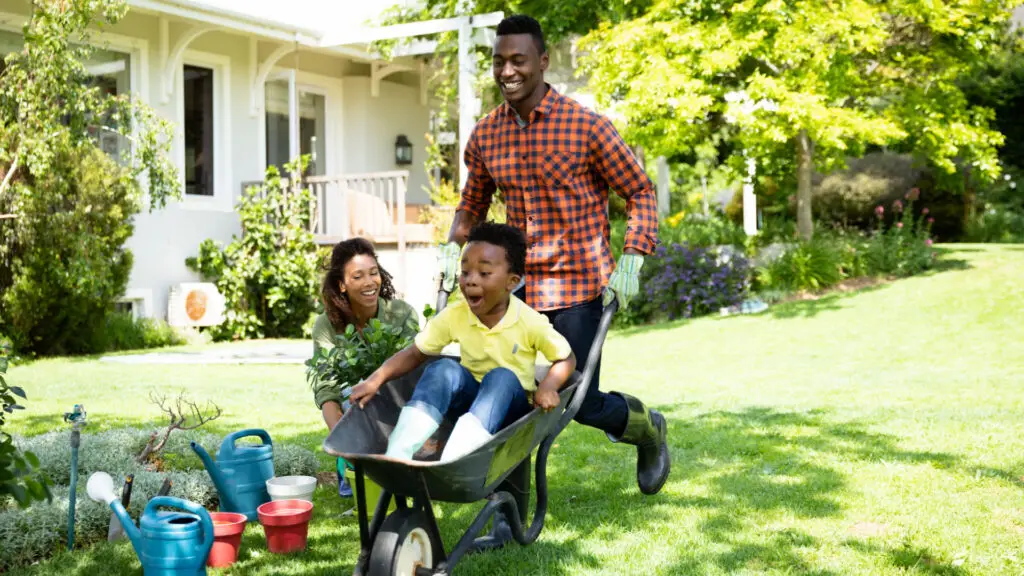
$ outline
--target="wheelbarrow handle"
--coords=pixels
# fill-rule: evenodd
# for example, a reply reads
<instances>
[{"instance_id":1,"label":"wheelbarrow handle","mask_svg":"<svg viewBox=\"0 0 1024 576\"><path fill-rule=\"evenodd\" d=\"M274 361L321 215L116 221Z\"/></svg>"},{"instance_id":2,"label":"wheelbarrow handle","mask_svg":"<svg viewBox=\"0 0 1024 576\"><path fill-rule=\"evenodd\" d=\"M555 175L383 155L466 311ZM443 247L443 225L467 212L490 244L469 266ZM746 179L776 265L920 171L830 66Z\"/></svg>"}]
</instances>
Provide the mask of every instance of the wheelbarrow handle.
<instances>
[{"instance_id":1,"label":"wheelbarrow handle","mask_svg":"<svg viewBox=\"0 0 1024 576\"><path fill-rule=\"evenodd\" d=\"M619 306L617 297L604 307L597 331L578 385L569 404L560 419L554 433L556 435L560 433L576 415L586 397L602 352L603 344L611 325L613 317Z\"/></svg>"}]
</instances>

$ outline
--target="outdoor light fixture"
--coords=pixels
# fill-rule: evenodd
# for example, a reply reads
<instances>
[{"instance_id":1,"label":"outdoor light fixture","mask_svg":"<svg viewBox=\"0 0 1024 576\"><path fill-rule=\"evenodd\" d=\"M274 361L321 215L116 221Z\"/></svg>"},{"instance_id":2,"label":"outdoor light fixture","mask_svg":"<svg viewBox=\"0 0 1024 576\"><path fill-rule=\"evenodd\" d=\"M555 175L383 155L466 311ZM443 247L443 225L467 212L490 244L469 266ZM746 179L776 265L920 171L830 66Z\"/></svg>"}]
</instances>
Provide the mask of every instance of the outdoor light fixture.
<instances>
[{"instance_id":1,"label":"outdoor light fixture","mask_svg":"<svg viewBox=\"0 0 1024 576\"><path fill-rule=\"evenodd\" d=\"M395 144L395 152L396 164L401 165L408 165L412 163L412 144L404 134L402 134L397 137Z\"/></svg>"}]
</instances>

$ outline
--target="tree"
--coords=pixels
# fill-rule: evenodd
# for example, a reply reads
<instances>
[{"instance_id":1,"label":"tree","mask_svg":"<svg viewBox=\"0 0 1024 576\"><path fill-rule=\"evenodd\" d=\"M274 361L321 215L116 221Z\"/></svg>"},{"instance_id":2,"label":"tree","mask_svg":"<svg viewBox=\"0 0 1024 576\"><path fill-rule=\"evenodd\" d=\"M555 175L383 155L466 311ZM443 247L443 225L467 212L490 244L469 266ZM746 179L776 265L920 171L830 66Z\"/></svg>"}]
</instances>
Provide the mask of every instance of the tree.
<instances>
[{"instance_id":1,"label":"tree","mask_svg":"<svg viewBox=\"0 0 1024 576\"><path fill-rule=\"evenodd\" d=\"M1007 3L984 0L955 0L943 3L909 0L831 2L814 0L724 0L713 4L688 0L666 0L655 4L640 17L616 24L605 23L581 40L583 70L590 75L590 86L603 106L616 108L626 120L625 137L653 153L668 156L687 153L724 127L732 136L729 160L739 166L745 154L796 171L798 227L803 239L812 237L811 202L813 169L826 172L842 167L845 157L862 155L869 147L905 144L946 172L956 171L956 162L969 163L988 179L999 174L996 150L1003 137L988 128L991 111L968 105L955 80L967 66L990 52L1000 26L1010 15Z\"/></svg>"},{"instance_id":2,"label":"tree","mask_svg":"<svg viewBox=\"0 0 1024 576\"><path fill-rule=\"evenodd\" d=\"M0 75L0 332L12 339L16 350L38 354L96 352L94 333L102 328L115 300L124 293L133 260L125 245L133 230L132 221L148 196L150 210L159 207L180 193L176 172L169 158L170 125L129 94L105 95L90 77L84 64L90 52L91 26L117 23L128 10L123 0L35 0L30 19L23 29L24 45L20 51L6 56ZM96 136L103 131L115 133L131 142L131 149L118 158L110 158L96 147Z\"/></svg>"}]
</instances>

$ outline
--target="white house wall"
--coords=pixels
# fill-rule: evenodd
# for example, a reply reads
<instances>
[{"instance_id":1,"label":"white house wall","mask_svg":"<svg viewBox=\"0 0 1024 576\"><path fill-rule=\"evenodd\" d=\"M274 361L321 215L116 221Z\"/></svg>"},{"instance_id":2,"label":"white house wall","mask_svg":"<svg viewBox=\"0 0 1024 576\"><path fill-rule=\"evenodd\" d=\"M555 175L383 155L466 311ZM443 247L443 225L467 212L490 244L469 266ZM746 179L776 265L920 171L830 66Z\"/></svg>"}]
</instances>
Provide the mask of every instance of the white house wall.
<instances>
[{"instance_id":1,"label":"white house wall","mask_svg":"<svg viewBox=\"0 0 1024 576\"><path fill-rule=\"evenodd\" d=\"M175 283L198 281L198 276L186 268L184 259L197 254L199 244L207 237L225 243L241 231L235 208L244 182L263 179L263 113L251 115L250 37L240 34L212 30L189 44L184 61L206 66L208 61L224 64L229 75L222 87L228 97L215 108L215 120L221 133L215 136L215 202L189 198L152 213L144 212L135 218L135 231L127 244L135 257L127 297L144 300L144 314L166 319L168 292ZM410 75L402 74L389 78L407 83L383 81L378 97L370 97L370 79L345 75L369 73L369 65L306 50L298 51L299 82L321 78L332 85L327 121L333 127L326 136L335 149L328 151L332 172L361 172L394 170L394 138L404 132L415 147L407 203L413 204L430 202L422 187L428 182L423 167L425 136L430 118L428 108L420 104L418 88ZM165 105L160 97L163 86L159 19L153 15L131 12L117 25L104 30L118 40L107 47L117 50L132 49L133 89L160 115L180 130L181 98L180 81L176 79L170 101ZM7 23L0 15L0 25L21 32L12 22L27 16L27 3L20 0L0 0L0 14L14 14ZM190 25L179 21L170 21L169 48ZM261 62L279 45L272 41L260 41L259 56ZM290 54L278 62L274 70L291 69L297 60ZM180 171L182 154L180 142L176 142L173 157ZM103 47L102 37L96 37L98 47ZM215 72L215 82L219 84L222 76Z\"/></svg>"},{"instance_id":2,"label":"white house wall","mask_svg":"<svg viewBox=\"0 0 1024 576\"><path fill-rule=\"evenodd\" d=\"M425 159L426 134L429 129L429 109L419 101L419 88L381 80L379 96L371 96L370 78L349 76L343 79L344 95L343 114L345 125L343 140L345 156L343 165L345 172L386 171L404 168L411 171L408 187L407 204L427 204L430 200L425 188L428 180L422 164ZM397 166L395 162L395 142L398 134L405 134L413 146L413 162L411 166Z\"/></svg>"}]
</instances>

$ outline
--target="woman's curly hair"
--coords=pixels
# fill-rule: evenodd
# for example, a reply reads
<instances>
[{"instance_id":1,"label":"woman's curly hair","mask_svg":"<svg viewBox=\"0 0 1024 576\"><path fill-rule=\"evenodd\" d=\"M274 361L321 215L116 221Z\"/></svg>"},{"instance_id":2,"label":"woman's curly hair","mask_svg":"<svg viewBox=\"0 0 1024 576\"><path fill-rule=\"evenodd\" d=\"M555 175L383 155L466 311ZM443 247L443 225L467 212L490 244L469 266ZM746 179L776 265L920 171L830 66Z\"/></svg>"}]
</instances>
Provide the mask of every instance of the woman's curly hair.
<instances>
[{"instance_id":1,"label":"woman's curly hair","mask_svg":"<svg viewBox=\"0 0 1024 576\"><path fill-rule=\"evenodd\" d=\"M347 263L356 256L361 255L371 256L377 263L381 281L379 292L379 297L387 300L395 299L395 290L393 286L391 275L380 265L373 246L368 240L359 237L339 242L333 249L329 260L324 267L325 273L321 290L322 301L328 318L336 332L341 332L350 324L355 324L356 320L347 296L341 292L339 286L344 278L344 270Z\"/></svg>"}]
</instances>

